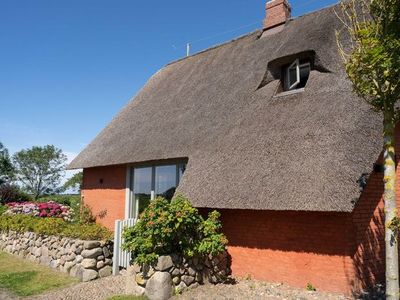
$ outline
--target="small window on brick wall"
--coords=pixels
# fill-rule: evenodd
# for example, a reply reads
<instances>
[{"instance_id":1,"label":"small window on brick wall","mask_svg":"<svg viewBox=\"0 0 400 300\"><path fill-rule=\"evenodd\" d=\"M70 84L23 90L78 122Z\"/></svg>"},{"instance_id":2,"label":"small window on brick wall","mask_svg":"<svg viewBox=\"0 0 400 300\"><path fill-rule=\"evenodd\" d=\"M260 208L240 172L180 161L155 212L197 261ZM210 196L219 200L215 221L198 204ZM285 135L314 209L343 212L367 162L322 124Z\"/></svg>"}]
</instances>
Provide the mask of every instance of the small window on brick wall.
<instances>
[{"instance_id":1,"label":"small window on brick wall","mask_svg":"<svg viewBox=\"0 0 400 300\"><path fill-rule=\"evenodd\" d=\"M289 91L299 89L301 89L305 87L308 80L311 69L311 65L309 60L301 60L297 59L288 66L282 67L282 75L281 79L283 91Z\"/></svg>"}]
</instances>

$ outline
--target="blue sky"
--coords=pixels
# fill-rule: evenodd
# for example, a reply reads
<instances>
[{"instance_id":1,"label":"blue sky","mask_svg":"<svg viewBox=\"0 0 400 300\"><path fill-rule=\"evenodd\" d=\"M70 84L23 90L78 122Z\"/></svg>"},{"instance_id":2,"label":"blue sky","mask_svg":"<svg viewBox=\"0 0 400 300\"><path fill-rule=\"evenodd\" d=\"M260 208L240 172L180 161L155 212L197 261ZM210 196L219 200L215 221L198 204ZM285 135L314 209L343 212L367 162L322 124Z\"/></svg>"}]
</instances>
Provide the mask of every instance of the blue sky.
<instances>
[{"instance_id":1,"label":"blue sky","mask_svg":"<svg viewBox=\"0 0 400 300\"><path fill-rule=\"evenodd\" d=\"M193 42L192 51L196 52L259 28L264 17L265 0L211 0L193 1L173 0L169 1L109 0L0 0L0 141L13 152L36 145L54 144L72 157L81 151L145 83L150 76L167 63L185 56L186 42ZM338 2L329 0L292 0L293 16L298 16Z\"/></svg>"}]
</instances>

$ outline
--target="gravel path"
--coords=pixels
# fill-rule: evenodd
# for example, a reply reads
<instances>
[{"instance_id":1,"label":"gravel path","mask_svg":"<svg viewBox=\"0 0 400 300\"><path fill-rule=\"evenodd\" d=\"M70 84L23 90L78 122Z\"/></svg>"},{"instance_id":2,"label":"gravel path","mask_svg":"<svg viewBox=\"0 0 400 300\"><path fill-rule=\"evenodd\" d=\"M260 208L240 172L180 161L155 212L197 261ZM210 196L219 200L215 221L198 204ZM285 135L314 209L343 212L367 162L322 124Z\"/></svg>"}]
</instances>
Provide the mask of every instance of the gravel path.
<instances>
[{"instance_id":1,"label":"gravel path","mask_svg":"<svg viewBox=\"0 0 400 300\"><path fill-rule=\"evenodd\" d=\"M34 297L26 298L24 299L45 300L103 300L115 295L124 294L125 288L125 278L122 276L112 276L88 282L76 284L72 286L68 287L44 294Z\"/></svg>"},{"instance_id":2,"label":"gravel path","mask_svg":"<svg viewBox=\"0 0 400 300\"><path fill-rule=\"evenodd\" d=\"M14 300L19 299L19 298L12 295L5 290L1 289L0 290L0 299L3 300Z\"/></svg>"},{"instance_id":3,"label":"gravel path","mask_svg":"<svg viewBox=\"0 0 400 300\"><path fill-rule=\"evenodd\" d=\"M242 299L257 300L261 299L272 300L344 300L352 299L342 295L329 293L317 292L311 292L304 289L297 289L278 283L270 283L253 280L239 280L237 283L229 285L220 284L216 285L207 284L185 292L181 295L172 297L173 300L231 300Z\"/></svg>"},{"instance_id":4,"label":"gravel path","mask_svg":"<svg viewBox=\"0 0 400 300\"><path fill-rule=\"evenodd\" d=\"M354 299L339 294L320 292L311 292L304 289L298 289L279 283L271 283L254 280L239 280L233 284L220 284L216 285L208 284L194 288L184 292L183 294L172 297L171 300L234 300L238 299L255 300L346 300ZM85 283L80 283L44 294L33 297L27 297L21 298L10 295L7 291L0 289L0 300L99 300L104 300L112 296L125 294L125 276L112 276ZM368 297L362 299L383 299L381 295L377 297Z\"/></svg>"}]
</instances>

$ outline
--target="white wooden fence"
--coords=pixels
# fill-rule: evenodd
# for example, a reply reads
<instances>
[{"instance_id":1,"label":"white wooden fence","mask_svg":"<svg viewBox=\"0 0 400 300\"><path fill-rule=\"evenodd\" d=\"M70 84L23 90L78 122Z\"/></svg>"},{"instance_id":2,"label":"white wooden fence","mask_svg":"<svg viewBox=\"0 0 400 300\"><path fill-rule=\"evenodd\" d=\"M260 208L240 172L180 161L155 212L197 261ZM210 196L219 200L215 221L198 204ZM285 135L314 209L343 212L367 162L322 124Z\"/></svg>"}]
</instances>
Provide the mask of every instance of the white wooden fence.
<instances>
[{"instance_id":1,"label":"white wooden fence","mask_svg":"<svg viewBox=\"0 0 400 300\"><path fill-rule=\"evenodd\" d=\"M134 226L137 220L131 217L130 219L120 220L115 221L114 243L113 260L113 275L119 275L119 267L127 268L131 259L131 253L127 251L122 250L123 239L122 234L124 228Z\"/></svg>"}]
</instances>

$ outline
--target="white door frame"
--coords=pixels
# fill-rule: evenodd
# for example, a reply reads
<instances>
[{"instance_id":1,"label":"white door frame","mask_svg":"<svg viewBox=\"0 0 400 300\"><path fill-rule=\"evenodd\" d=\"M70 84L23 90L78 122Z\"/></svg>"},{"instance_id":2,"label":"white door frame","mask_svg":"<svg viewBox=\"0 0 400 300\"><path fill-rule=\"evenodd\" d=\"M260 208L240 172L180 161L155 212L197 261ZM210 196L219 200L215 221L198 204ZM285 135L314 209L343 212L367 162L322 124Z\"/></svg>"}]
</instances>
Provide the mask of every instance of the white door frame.
<instances>
[{"instance_id":1,"label":"white door frame","mask_svg":"<svg viewBox=\"0 0 400 300\"><path fill-rule=\"evenodd\" d=\"M125 213L124 215L125 219L133 218L134 207L134 203L131 191L131 167L132 166L128 165L126 167L126 179L125 198Z\"/></svg>"}]
</instances>

